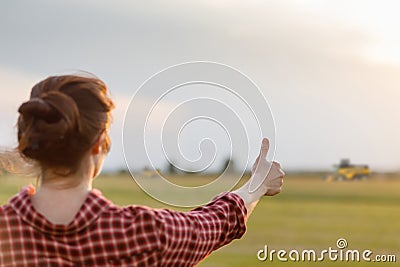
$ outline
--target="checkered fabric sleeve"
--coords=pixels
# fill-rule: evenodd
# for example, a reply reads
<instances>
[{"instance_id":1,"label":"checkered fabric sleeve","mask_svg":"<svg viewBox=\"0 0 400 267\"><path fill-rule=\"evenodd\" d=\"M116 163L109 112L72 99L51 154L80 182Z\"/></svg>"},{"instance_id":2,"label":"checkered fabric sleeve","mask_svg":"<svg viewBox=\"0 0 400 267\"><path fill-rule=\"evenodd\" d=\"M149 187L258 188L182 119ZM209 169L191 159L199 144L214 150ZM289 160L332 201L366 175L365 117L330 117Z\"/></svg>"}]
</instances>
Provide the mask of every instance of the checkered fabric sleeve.
<instances>
[{"instance_id":1,"label":"checkered fabric sleeve","mask_svg":"<svg viewBox=\"0 0 400 267\"><path fill-rule=\"evenodd\" d=\"M159 233L162 249L161 266L193 266L203 259L213 251L229 243L234 239L238 239L245 233L246 227L245 223L246 209L242 199L234 194L222 194L216 198L209 204L186 213L167 210L156 210L155 212L159 229Z\"/></svg>"}]
</instances>

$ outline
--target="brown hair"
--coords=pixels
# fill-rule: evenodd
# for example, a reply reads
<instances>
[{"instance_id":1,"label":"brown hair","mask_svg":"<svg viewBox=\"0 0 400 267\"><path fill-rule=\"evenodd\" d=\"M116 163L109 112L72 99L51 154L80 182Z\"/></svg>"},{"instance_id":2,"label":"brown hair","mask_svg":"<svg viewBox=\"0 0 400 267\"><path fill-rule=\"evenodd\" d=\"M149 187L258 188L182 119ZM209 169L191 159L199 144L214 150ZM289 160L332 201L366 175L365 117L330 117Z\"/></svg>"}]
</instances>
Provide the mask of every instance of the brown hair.
<instances>
[{"instance_id":1,"label":"brown hair","mask_svg":"<svg viewBox=\"0 0 400 267\"><path fill-rule=\"evenodd\" d=\"M110 148L110 141L108 130L111 119L111 111L114 107L112 100L108 97L106 85L97 78L71 75L49 77L35 85L32 89L29 101L24 103L19 107L18 130L18 151L24 157L36 161L42 169L51 168L62 168L70 173L74 172L79 168L79 164L84 155L95 143L103 132L105 136L103 147L103 152L108 152Z\"/></svg>"}]
</instances>

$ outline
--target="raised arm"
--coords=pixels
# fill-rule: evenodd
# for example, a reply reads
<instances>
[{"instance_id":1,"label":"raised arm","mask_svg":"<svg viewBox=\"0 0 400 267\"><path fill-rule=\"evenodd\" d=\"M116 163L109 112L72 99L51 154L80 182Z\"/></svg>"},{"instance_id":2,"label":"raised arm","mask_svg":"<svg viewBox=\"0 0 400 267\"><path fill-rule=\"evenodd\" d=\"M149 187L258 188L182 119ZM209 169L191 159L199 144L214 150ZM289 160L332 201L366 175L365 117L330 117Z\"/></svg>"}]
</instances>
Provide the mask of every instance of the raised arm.
<instances>
[{"instance_id":1,"label":"raised arm","mask_svg":"<svg viewBox=\"0 0 400 267\"><path fill-rule=\"evenodd\" d=\"M193 266L203 259L215 250L231 242L231 241L242 237L246 230L246 208L244 202L238 195L230 193L223 193L213 199L209 204L195 209L189 212L179 212L167 210L156 210L156 214L159 235L158 235L161 246L161 266Z\"/></svg>"}]
</instances>

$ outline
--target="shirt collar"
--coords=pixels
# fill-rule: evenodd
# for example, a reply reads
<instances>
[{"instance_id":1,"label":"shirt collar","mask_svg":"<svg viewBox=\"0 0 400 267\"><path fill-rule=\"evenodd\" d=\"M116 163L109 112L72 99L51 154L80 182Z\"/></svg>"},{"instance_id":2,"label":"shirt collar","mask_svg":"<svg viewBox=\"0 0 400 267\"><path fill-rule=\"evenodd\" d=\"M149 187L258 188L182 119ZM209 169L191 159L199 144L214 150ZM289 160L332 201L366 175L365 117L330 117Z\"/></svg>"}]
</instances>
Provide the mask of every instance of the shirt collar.
<instances>
[{"instance_id":1,"label":"shirt collar","mask_svg":"<svg viewBox=\"0 0 400 267\"><path fill-rule=\"evenodd\" d=\"M30 197L34 189L30 186L25 188L18 194L11 199L10 199L9 203L11 207L19 216L23 221L40 231L46 233L53 235L67 235L76 233L86 228L90 225L110 206L111 202L103 197L102 193L96 189L92 189L78 212L73 220L67 225L54 224L47 220L43 215L36 211L32 204Z\"/></svg>"}]
</instances>

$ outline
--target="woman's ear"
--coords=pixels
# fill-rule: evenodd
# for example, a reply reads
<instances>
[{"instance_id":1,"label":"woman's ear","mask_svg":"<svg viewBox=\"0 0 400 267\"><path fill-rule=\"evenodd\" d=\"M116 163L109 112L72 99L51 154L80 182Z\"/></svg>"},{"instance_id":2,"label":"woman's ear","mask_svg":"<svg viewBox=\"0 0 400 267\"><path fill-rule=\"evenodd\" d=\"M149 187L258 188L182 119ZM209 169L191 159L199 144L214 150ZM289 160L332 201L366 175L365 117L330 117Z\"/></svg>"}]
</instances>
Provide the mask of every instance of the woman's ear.
<instances>
[{"instance_id":1,"label":"woman's ear","mask_svg":"<svg viewBox=\"0 0 400 267\"><path fill-rule=\"evenodd\" d=\"M103 131L99 136L95 143L93 144L92 149L92 154L95 155L99 154L101 152L103 145L103 144L105 140L105 134Z\"/></svg>"}]
</instances>

